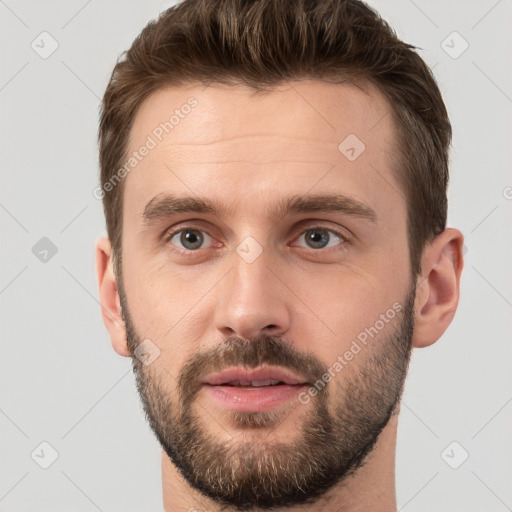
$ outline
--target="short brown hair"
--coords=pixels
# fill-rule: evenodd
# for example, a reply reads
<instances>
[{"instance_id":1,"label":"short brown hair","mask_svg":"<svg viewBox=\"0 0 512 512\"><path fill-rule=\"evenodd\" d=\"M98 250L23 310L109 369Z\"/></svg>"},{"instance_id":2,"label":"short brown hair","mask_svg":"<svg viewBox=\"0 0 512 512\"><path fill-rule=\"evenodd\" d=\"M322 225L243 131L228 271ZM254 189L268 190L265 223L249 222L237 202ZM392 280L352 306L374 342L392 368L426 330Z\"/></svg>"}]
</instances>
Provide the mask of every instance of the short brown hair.
<instances>
[{"instance_id":1,"label":"short brown hair","mask_svg":"<svg viewBox=\"0 0 512 512\"><path fill-rule=\"evenodd\" d=\"M379 15L360 0L186 0L161 14L157 20L149 22L115 66L103 99L99 132L99 154L102 184L109 182L126 158L129 136L135 114L145 98L163 86L191 83L210 84L244 84L256 90L267 90L288 80L315 79L333 83L372 83L388 100L397 129L398 157L394 172L407 203L409 248L413 276L419 273L424 245L445 229L447 212L448 163L451 127L442 97L432 72L416 52L414 46L404 43ZM115 268L120 272L123 190L124 180L102 196L108 235L112 243Z\"/></svg>"}]
</instances>

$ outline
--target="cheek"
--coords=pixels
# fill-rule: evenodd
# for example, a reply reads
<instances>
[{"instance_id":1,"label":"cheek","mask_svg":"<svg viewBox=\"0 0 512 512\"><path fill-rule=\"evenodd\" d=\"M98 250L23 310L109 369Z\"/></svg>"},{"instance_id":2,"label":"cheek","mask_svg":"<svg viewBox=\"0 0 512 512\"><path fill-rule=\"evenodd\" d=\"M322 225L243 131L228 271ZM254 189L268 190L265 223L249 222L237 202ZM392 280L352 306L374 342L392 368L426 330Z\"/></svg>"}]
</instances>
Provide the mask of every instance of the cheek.
<instances>
[{"instance_id":1,"label":"cheek","mask_svg":"<svg viewBox=\"0 0 512 512\"><path fill-rule=\"evenodd\" d=\"M198 351L200 340L204 337L205 319L212 318L213 312L208 309L212 305L208 298L207 291L213 288L218 279L216 273L198 269L172 269L164 262L137 261L137 257L133 254L123 260L124 281L130 313L138 334L144 339L149 338L157 344L163 356L159 362L165 361L165 365L168 369L177 368L192 354Z\"/></svg>"},{"instance_id":2,"label":"cheek","mask_svg":"<svg viewBox=\"0 0 512 512\"><path fill-rule=\"evenodd\" d=\"M359 354L369 354L371 350L377 350L397 323L396 309L406 293L402 283L391 283L382 272L375 272L375 266L370 269L339 267L315 272L313 279L311 273L293 277L294 291L307 307L297 301L295 312L295 325L292 330L303 349L312 351L327 366L334 364L338 357L350 350ZM358 356L347 354L346 360L354 360L356 366L364 360ZM362 350L358 350L354 342L360 346Z\"/></svg>"}]
</instances>

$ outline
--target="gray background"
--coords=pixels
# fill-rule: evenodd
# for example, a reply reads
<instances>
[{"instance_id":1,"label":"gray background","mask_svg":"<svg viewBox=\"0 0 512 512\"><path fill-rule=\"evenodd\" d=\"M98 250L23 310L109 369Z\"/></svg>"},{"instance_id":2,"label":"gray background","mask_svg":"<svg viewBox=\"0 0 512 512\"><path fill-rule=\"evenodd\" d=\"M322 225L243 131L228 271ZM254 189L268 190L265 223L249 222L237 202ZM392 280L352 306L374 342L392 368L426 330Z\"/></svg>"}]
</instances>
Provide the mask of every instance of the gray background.
<instances>
[{"instance_id":1,"label":"gray background","mask_svg":"<svg viewBox=\"0 0 512 512\"><path fill-rule=\"evenodd\" d=\"M101 320L94 263L94 241L105 230L101 203L92 196L98 173L96 139L99 103L118 54L127 48L146 22L171 3L154 1L30 1L0 0L1 99L0 278L1 355L0 360L0 511L161 511L160 449L144 419L128 360L115 355ZM448 107L454 130L451 172L449 224L465 233L466 257L459 310L447 333L433 347L414 351L403 401L397 447L397 508L406 511L512 511L512 420L511 324L512 292L511 223L512 195L511 154L512 94L511 51L512 0L448 1L397 0L372 3L406 41L422 48L421 55L433 67ZM39 35L45 30L59 44L55 52L44 60L30 45L34 40L39 52L51 50L52 38ZM47 470L38 465L51 462L51 450L40 442L48 442L59 456ZM42 237L47 237L58 250L53 254Z\"/></svg>"}]
</instances>

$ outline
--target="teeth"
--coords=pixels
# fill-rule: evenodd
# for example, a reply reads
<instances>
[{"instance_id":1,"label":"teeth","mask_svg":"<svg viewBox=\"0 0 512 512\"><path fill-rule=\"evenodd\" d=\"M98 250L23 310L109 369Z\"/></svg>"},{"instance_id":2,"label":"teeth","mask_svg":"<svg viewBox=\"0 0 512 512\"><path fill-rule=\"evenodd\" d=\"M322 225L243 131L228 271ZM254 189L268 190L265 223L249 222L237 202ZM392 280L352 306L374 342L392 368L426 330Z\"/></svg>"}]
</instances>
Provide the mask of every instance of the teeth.
<instances>
[{"instance_id":1,"label":"teeth","mask_svg":"<svg viewBox=\"0 0 512 512\"><path fill-rule=\"evenodd\" d=\"M264 386L275 385L282 381L280 381L271 379L266 379L268 380L256 381L232 381L228 383L229 385L236 386L249 386L260 387Z\"/></svg>"},{"instance_id":2,"label":"teeth","mask_svg":"<svg viewBox=\"0 0 512 512\"><path fill-rule=\"evenodd\" d=\"M269 379L262 381L252 381L251 384L253 386L262 386L275 385L279 383L280 381Z\"/></svg>"}]
</instances>

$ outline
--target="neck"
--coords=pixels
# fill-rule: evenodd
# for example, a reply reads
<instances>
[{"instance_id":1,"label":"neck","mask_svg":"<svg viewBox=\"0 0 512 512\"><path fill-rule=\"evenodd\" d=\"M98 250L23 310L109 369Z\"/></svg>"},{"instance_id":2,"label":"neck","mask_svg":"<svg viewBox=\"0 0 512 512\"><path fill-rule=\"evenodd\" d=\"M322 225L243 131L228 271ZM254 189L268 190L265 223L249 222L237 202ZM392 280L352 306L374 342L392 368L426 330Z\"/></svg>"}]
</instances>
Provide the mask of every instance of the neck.
<instances>
[{"instance_id":1,"label":"neck","mask_svg":"<svg viewBox=\"0 0 512 512\"><path fill-rule=\"evenodd\" d=\"M365 461L364 465L352 475L327 492L322 499L313 504L282 509L273 509L278 512L346 512L360 512L370 510L374 512L396 512L395 471L395 457L398 416L396 411L380 435L374 448ZM189 485L181 476L166 454L162 451L162 468L163 502L165 512L221 512L231 512L235 510L205 497Z\"/></svg>"}]
</instances>

